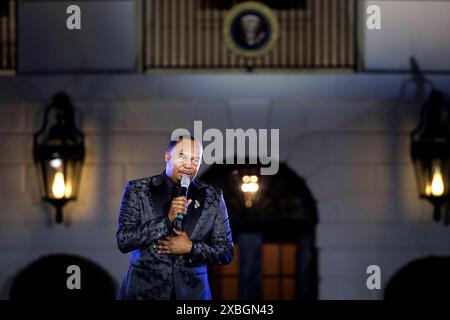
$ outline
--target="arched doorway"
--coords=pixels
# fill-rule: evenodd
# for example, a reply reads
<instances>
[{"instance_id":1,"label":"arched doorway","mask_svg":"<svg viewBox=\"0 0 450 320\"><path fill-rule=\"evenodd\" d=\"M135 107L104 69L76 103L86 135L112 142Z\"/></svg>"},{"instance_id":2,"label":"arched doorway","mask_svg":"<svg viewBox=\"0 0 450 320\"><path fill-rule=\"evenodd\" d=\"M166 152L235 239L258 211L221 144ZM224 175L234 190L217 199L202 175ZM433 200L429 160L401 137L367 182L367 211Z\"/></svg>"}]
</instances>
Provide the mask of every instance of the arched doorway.
<instances>
[{"instance_id":1,"label":"arched doorway","mask_svg":"<svg viewBox=\"0 0 450 320\"><path fill-rule=\"evenodd\" d=\"M236 248L235 257L229 266L210 267L210 279L214 299L297 299L306 300L317 299L318 292L317 265L317 250L315 244L315 228L318 221L316 203L304 180L300 177L285 164L280 164L277 175L265 176L259 175L260 165L221 164L212 166L199 178L222 189L227 207ZM257 191L250 196L243 191L244 180L257 181Z\"/></svg>"},{"instance_id":2,"label":"arched doorway","mask_svg":"<svg viewBox=\"0 0 450 320\"><path fill-rule=\"evenodd\" d=\"M10 299L14 300L25 299L104 299L112 300L116 298L116 285L113 279L108 272L93 262L84 258L75 255L63 254L53 254L44 256L27 266L14 277L10 291ZM70 290L67 286L67 280L71 273L67 274L67 268L72 265L78 266L80 270L80 275L81 289L74 289Z\"/></svg>"},{"instance_id":3,"label":"arched doorway","mask_svg":"<svg viewBox=\"0 0 450 320\"><path fill-rule=\"evenodd\" d=\"M384 300L435 300L433 301L448 299L449 295L450 281L450 257L444 257L431 256L415 260L409 263L392 276L385 288L384 295Z\"/></svg>"}]
</instances>

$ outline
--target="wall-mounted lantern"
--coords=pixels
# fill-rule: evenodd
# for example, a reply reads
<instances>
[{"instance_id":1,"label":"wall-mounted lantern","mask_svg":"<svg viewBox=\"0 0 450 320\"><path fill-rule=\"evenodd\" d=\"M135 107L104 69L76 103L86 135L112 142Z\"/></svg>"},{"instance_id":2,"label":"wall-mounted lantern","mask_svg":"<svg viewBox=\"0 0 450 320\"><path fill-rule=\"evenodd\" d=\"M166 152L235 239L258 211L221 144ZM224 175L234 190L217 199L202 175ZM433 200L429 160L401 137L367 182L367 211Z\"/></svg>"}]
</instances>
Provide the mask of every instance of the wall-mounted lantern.
<instances>
[{"instance_id":1,"label":"wall-mounted lantern","mask_svg":"<svg viewBox=\"0 0 450 320\"><path fill-rule=\"evenodd\" d=\"M423 106L420 121L417 127L411 134L411 154L414 165L419 194L420 197L427 199L433 204L434 208L433 216L435 221L441 220L441 208L449 199L450 187L449 183L450 175L450 104L441 92L433 90L428 99ZM447 216L444 222L448 221Z\"/></svg>"},{"instance_id":2,"label":"wall-mounted lantern","mask_svg":"<svg viewBox=\"0 0 450 320\"><path fill-rule=\"evenodd\" d=\"M42 196L42 199L52 204L56 209L56 219L57 223L61 223L63 217L62 208L69 201L76 200L78 195L81 172L85 154L84 135L76 126L75 120L74 109L70 102L69 97L64 93L61 92L54 95L52 103L45 108L44 121L41 128L34 136L34 144L33 148L34 160L38 170L40 188Z\"/></svg>"}]
</instances>

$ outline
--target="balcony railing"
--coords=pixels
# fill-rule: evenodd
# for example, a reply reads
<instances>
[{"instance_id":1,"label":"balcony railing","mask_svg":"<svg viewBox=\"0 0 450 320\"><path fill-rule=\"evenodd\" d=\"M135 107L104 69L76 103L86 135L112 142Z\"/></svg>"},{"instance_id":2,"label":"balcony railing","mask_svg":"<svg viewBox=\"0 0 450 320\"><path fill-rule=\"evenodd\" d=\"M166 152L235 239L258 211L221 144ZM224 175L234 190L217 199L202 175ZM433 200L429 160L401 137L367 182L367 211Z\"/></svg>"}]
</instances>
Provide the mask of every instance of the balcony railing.
<instances>
[{"instance_id":1,"label":"balcony railing","mask_svg":"<svg viewBox=\"0 0 450 320\"><path fill-rule=\"evenodd\" d=\"M209 69L242 68L250 66L260 69L282 68L287 69L296 69L336 68L351 69L355 68L355 55L356 41L355 34L356 0L297 0L304 5L272 8L280 22L279 38L272 51L260 58L247 58L234 54L226 45L222 30L225 17L229 8L224 8L221 0L143 0L143 35L144 39L143 58L144 69L148 71L154 69Z\"/></svg>"}]
</instances>

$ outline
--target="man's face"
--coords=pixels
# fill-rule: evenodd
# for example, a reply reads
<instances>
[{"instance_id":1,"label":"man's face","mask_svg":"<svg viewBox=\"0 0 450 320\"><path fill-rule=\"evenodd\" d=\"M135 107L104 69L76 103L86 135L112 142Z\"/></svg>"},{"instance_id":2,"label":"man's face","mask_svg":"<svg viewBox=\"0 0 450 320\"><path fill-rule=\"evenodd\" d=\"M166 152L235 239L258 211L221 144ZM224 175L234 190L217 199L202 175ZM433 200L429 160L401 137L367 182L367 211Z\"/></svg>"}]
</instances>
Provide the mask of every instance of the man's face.
<instances>
[{"instance_id":1,"label":"man's face","mask_svg":"<svg viewBox=\"0 0 450 320\"><path fill-rule=\"evenodd\" d=\"M166 175L176 182L180 182L183 175L185 175L189 177L191 181L195 178L201 163L202 152L202 148L200 144L196 141L188 139L183 139L174 146L171 152L166 151L165 155L166 167Z\"/></svg>"}]
</instances>

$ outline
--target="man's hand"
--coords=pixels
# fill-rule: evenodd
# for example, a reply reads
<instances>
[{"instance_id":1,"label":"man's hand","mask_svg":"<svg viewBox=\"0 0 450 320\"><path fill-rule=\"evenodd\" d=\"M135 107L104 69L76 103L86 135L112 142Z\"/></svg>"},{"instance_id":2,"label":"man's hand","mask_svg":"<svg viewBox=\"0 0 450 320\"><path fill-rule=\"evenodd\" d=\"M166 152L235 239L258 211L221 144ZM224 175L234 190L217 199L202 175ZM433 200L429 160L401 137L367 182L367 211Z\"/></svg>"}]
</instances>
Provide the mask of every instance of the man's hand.
<instances>
[{"instance_id":1,"label":"man's hand","mask_svg":"<svg viewBox=\"0 0 450 320\"><path fill-rule=\"evenodd\" d=\"M172 222L176 219L178 214L181 213L184 215L188 214L187 213L187 208L192 201L191 199L187 200L185 197L181 196L179 197L173 198L168 215L169 220Z\"/></svg>"},{"instance_id":2,"label":"man's hand","mask_svg":"<svg viewBox=\"0 0 450 320\"><path fill-rule=\"evenodd\" d=\"M173 230L178 235L173 237L168 236L163 239L156 241L154 248L161 254L185 254L190 252L193 244L186 233L178 230L174 228Z\"/></svg>"}]
</instances>

